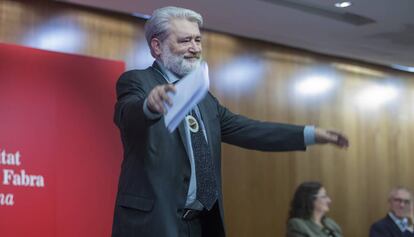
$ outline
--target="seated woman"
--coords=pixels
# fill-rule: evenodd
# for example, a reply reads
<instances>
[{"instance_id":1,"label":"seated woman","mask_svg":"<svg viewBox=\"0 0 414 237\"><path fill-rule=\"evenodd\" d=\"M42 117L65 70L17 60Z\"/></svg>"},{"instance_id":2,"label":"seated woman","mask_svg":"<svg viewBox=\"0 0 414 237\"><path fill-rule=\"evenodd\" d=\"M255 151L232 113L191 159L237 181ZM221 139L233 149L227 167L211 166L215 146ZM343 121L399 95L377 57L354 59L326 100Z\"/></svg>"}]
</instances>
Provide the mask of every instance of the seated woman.
<instances>
[{"instance_id":1,"label":"seated woman","mask_svg":"<svg viewBox=\"0 0 414 237\"><path fill-rule=\"evenodd\" d=\"M318 182L304 182L297 188L292 201L289 216L287 230L287 237L342 237L342 232L340 227L331 219L325 216L329 209L329 205L331 201L324 187Z\"/></svg>"}]
</instances>

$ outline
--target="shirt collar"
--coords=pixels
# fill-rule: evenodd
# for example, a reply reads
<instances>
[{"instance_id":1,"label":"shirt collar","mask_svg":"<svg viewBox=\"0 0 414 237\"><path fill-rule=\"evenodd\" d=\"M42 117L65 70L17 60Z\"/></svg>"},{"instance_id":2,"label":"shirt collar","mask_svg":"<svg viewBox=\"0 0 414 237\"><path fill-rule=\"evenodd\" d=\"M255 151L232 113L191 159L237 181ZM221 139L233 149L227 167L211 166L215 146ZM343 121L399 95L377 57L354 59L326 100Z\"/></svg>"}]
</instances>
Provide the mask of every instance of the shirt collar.
<instances>
[{"instance_id":1,"label":"shirt collar","mask_svg":"<svg viewBox=\"0 0 414 237\"><path fill-rule=\"evenodd\" d=\"M389 212L388 214L390 217L399 228L402 231L400 232L404 232L407 229L408 225L408 220L409 219L405 218L400 219L395 216L392 212Z\"/></svg>"}]
</instances>

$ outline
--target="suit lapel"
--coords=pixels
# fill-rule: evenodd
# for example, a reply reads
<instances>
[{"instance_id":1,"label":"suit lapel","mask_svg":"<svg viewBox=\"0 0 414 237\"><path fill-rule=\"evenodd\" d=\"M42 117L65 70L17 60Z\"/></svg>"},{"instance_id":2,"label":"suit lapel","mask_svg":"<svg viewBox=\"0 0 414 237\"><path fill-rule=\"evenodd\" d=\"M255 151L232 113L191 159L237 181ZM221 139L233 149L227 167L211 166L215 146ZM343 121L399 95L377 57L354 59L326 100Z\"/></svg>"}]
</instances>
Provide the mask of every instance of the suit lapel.
<instances>
[{"instance_id":1,"label":"suit lapel","mask_svg":"<svg viewBox=\"0 0 414 237\"><path fill-rule=\"evenodd\" d=\"M393 233L397 235L401 234L401 231L399 227L398 226L388 214L386 217L388 224L392 230Z\"/></svg>"},{"instance_id":2,"label":"suit lapel","mask_svg":"<svg viewBox=\"0 0 414 237\"><path fill-rule=\"evenodd\" d=\"M164 75L161 69L156 61L155 60L151 67L152 70L155 75L155 80L160 84L167 84L168 82L167 78L166 80L166 75Z\"/></svg>"},{"instance_id":3,"label":"suit lapel","mask_svg":"<svg viewBox=\"0 0 414 237\"><path fill-rule=\"evenodd\" d=\"M211 134L210 128L210 124L208 122L209 118L208 117L208 111L205 98L198 105L199 110L203 121L204 126L206 131L208 143L211 153L211 155L213 151L212 142L210 142ZM156 61L155 60L152 66L152 67L154 74L156 74L155 78L159 84L164 84L168 83L168 82L165 77L167 77L163 74L161 69ZM185 129L185 120L184 120L179 124L178 129L178 131L188 156L189 156L189 148L187 144L187 141Z\"/></svg>"},{"instance_id":4,"label":"suit lapel","mask_svg":"<svg viewBox=\"0 0 414 237\"><path fill-rule=\"evenodd\" d=\"M155 60L151 67L152 70L155 75L155 80L160 84L167 84L168 82L167 78L166 80L166 75L163 74L162 69L161 69L156 61ZM185 150L187 154L188 157L189 155L189 151L186 137L185 126L185 120L182 120L178 127L178 132L180 136L182 142L185 148Z\"/></svg>"}]
</instances>

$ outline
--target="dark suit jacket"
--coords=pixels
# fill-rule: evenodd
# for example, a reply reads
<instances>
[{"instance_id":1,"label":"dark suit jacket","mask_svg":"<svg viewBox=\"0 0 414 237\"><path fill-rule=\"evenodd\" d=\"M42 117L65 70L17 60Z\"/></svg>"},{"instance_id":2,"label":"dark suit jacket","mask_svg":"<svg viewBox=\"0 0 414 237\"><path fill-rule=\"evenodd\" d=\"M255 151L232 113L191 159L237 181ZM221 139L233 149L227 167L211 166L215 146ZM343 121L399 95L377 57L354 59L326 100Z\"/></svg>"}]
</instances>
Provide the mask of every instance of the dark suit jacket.
<instances>
[{"instance_id":1,"label":"dark suit jacket","mask_svg":"<svg viewBox=\"0 0 414 237\"><path fill-rule=\"evenodd\" d=\"M329 237L329 235L318 225L310 219L293 218L288 221L286 237ZM323 224L332 232L335 237L341 237L342 233L341 229L337 223L328 217L324 217Z\"/></svg>"},{"instance_id":2,"label":"dark suit jacket","mask_svg":"<svg viewBox=\"0 0 414 237\"><path fill-rule=\"evenodd\" d=\"M370 233L369 236L372 237L414 237L414 234L409 232L410 231L406 231L403 233L391 218L388 214L386 217L373 224L370 229Z\"/></svg>"},{"instance_id":3,"label":"dark suit jacket","mask_svg":"<svg viewBox=\"0 0 414 237\"><path fill-rule=\"evenodd\" d=\"M184 227L181 219L187 196L191 169L185 143L184 122L173 133L169 133L164 124L163 117L157 120L148 120L143 111L143 104L150 91L156 86L166 83L165 79L153 68L158 66L154 63L153 67L142 70L134 70L126 72L122 75L117 83L117 100L114 120L120 131L124 149L124 158L122 164L115 209L112 236L137 236L172 237L181 236ZM221 141L246 148L267 151L278 151L301 150L305 149L302 126L298 126L255 121L239 115L234 114L221 105L209 92L198 105L205 126L213 160L219 193L218 204L222 220L224 216L221 186Z\"/></svg>"}]
</instances>

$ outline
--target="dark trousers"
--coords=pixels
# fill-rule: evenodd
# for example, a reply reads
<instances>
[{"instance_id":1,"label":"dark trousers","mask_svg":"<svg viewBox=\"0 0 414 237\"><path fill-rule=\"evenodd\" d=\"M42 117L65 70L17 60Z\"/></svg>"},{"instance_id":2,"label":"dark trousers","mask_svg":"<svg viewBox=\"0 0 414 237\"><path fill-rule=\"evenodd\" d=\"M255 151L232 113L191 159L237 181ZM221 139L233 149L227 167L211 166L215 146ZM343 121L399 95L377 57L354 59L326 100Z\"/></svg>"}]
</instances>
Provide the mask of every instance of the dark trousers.
<instances>
[{"instance_id":1,"label":"dark trousers","mask_svg":"<svg viewBox=\"0 0 414 237\"><path fill-rule=\"evenodd\" d=\"M223 226L217 202L210 211L206 211L201 213L200 215L195 218L191 220L184 220L186 227L187 225L186 232L186 237L225 237L224 227Z\"/></svg>"}]
</instances>

